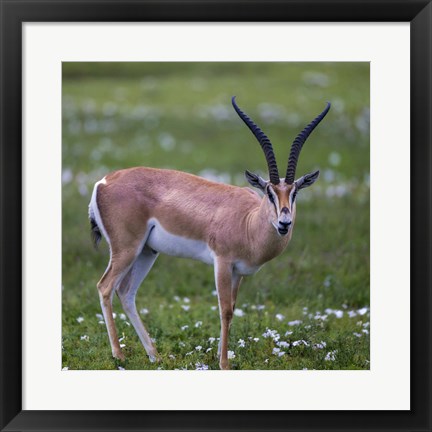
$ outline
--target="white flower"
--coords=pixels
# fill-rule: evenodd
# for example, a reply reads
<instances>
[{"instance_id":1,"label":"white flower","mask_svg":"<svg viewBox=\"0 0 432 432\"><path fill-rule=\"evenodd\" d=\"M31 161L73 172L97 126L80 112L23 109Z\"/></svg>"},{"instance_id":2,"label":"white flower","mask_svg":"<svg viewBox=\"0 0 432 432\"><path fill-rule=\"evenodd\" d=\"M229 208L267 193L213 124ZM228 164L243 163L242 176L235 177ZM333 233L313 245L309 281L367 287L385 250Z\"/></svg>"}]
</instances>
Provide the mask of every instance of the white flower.
<instances>
[{"instance_id":1,"label":"white flower","mask_svg":"<svg viewBox=\"0 0 432 432\"><path fill-rule=\"evenodd\" d=\"M239 347L245 347L245 341L243 339L239 339L238 343Z\"/></svg>"},{"instance_id":2,"label":"white flower","mask_svg":"<svg viewBox=\"0 0 432 432\"><path fill-rule=\"evenodd\" d=\"M228 351L228 359L234 359L235 357L235 353L232 351Z\"/></svg>"},{"instance_id":3,"label":"white flower","mask_svg":"<svg viewBox=\"0 0 432 432\"><path fill-rule=\"evenodd\" d=\"M292 341L292 346L298 346L302 344L308 347L309 345L309 343L304 340L298 340L293 342Z\"/></svg>"},{"instance_id":4,"label":"white flower","mask_svg":"<svg viewBox=\"0 0 432 432\"><path fill-rule=\"evenodd\" d=\"M104 324L106 323L102 320L103 321L98 321L98 324Z\"/></svg>"},{"instance_id":5,"label":"white flower","mask_svg":"<svg viewBox=\"0 0 432 432\"><path fill-rule=\"evenodd\" d=\"M211 345L216 339L217 338L211 337L210 336L208 340Z\"/></svg>"},{"instance_id":6,"label":"white flower","mask_svg":"<svg viewBox=\"0 0 432 432\"><path fill-rule=\"evenodd\" d=\"M342 318L344 313L342 310L335 310L334 312L333 310L334 315L338 318Z\"/></svg>"},{"instance_id":7,"label":"white flower","mask_svg":"<svg viewBox=\"0 0 432 432\"><path fill-rule=\"evenodd\" d=\"M287 331L286 333L285 331L285 336L289 336L289 335L293 334L293 331Z\"/></svg>"},{"instance_id":8,"label":"white flower","mask_svg":"<svg viewBox=\"0 0 432 432\"><path fill-rule=\"evenodd\" d=\"M130 326L130 323L128 321L124 321L124 324L128 326Z\"/></svg>"},{"instance_id":9,"label":"white flower","mask_svg":"<svg viewBox=\"0 0 432 432\"><path fill-rule=\"evenodd\" d=\"M256 342L260 341L259 340L259 338L256 337L252 339L255 341Z\"/></svg>"},{"instance_id":10,"label":"white flower","mask_svg":"<svg viewBox=\"0 0 432 432\"><path fill-rule=\"evenodd\" d=\"M188 328L190 327L187 325L185 325L181 327L182 332L183 331L187 329Z\"/></svg>"},{"instance_id":11,"label":"white flower","mask_svg":"<svg viewBox=\"0 0 432 432\"><path fill-rule=\"evenodd\" d=\"M313 348L316 349L322 349L326 347L326 342L322 341L320 343L314 344Z\"/></svg>"},{"instance_id":12,"label":"white flower","mask_svg":"<svg viewBox=\"0 0 432 432\"><path fill-rule=\"evenodd\" d=\"M186 352L185 356L189 356L193 354L194 352L195 351L191 351L187 353Z\"/></svg>"},{"instance_id":13,"label":"white flower","mask_svg":"<svg viewBox=\"0 0 432 432\"><path fill-rule=\"evenodd\" d=\"M286 352L282 351L278 353L279 358L280 357L286 354L284 353Z\"/></svg>"},{"instance_id":14,"label":"white flower","mask_svg":"<svg viewBox=\"0 0 432 432\"><path fill-rule=\"evenodd\" d=\"M334 166L338 166L339 165L341 161L341 157L339 153L335 152L331 152L329 155L328 160L330 164Z\"/></svg>"},{"instance_id":15,"label":"white flower","mask_svg":"<svg viewBox=\"0 0 432 432\"><path fill-rule=\"evenodd\" d=\"M114 320L115 318L116 320L117 315L114 311L112 314Z\"/></svg>"},{"instance_id":16,"label":"white flower","mask_svg":"<svg viewBox=\"0 0 432 432\"><path fill-rule=\"evenodd\" d=\"M212 293L213 296L217 296L217 290L213 290Z\"/></svg>"},{"instance_id":17,"label":"white flower","mask_svg":"<svg viewBox=\"0 0 432 432\"><path fill-rule=\"evenodd\" d=\"M353 335L357 337L361 337L363 335L360 333L354 332Z\"/></svg>"},{"instance_id":18,"label":"white flower","mask_svg":"<svg viewBox=\"0 0 432 432\"><path fill-rule=\"evenodd\" d=\"M235 309L234 314L234 315L239 317L243 317L245 314L242 309Z\"/></svg>"},{"instance_id":19,"label":"white flower","mask_svg":"<svg viewBox=\"0 0 432 432\"><path fill-rule=\"evenodd\" d=\"M363 325L363 327L367 328L368 326L369 328L370 323L369 322L365 322Z\"/></svg>"},{"instance_id":20,"label":"white flower","mask_svg":"<svg viewBox=\"0 0 432 432\"><path fill-rule=\"evenodd\" d=\"M273 348L272 354L277 355L281 350L280 348Z\"/></svg>"},{"instance_id":21,"label":"white flower","mask_svg":"<svg viewBox=\"0 0 432 432\"><path fill-rule=\"evenodd\" d=\"M97 314L95 315L98 320L104 320L103 315L101 314Z\"/></svg>"},{"instance_id":22,"label":"white flower","mask_svg":"<svg viewBox=\"0 0 432 432\"><path fill-rule=\"evenodd\" d=\"M195 370L208 370L209 368L209 366L203 363L198 362L196 363L195 364Z\"/></svg>"},{"instance_id":23,"label":"white flower","mask_svg":"<svg viewBox=\"0 0 432 432\"><path fill-rule=\"evenodd\" d=\"M300 320L296 320L288 322L288 325L291 326L295 326L300 324L303 322Z\"/></svg>"},{"instance_id":24,"label":"white flower","mask_svg":"<svg viewBox=\"0 0 432 432\"><path fill-rule=\"evenodd\" d=\"M190 308L190 306L188 305L181 305L181 307L184 311L188 311Z\"/></svg>"},{"instance_id":25,"label":"white flower","mask_svg":"<svg viewBox=\"0 0 432 432\"><path fill-rule=\"evenodd\" d=\"M121 342L126 338L124 336L120 338L119 337L118 341Z\"/></svg>"},{"instance_id":26,"label":"white flower","mask_svg":"<svg viewBox=\"0 0 432 432\"><path fill-rule=\"evenodd\" d=\"M196 352L197 351L201 351L202 350L202 346L199 345L195 347Z\"/></svg>"},{"instance_id":27,"label":"white flower","mask_svg":"<svg viewBox=\"0 0 432 432\"><path fill-rule=\"evenodd\" d=\"M147 308L143 308L140 310L140 314L145 315L149 314L149 310Z\"/></svg>"},{"instance_id":28,"label":"white flower","mask_svg":"<svg viewBox=\"0 0 432 432\"><path fill-rule=\"evenodd\" d=\"M265 305L257 305L256 308L259 312L260 311L264 309L265 307Z\"/></svg>"},{"instance_id":29,"label":"white flower","mask_svg":"<svg viewBox=\"0 0 432 432\"><path fill-rule=\"evenodd\" d=\"M194 326L196 328L198 328L202 326L202 321L197 321Z\"/></svg>"},{"instance_id":30,"label":"white flower","mask_svg":"<svg viewBox=\"0 0 432 432\"><path fill-rule=\"evenodd\" d=\"M118 370L123 371L126 369L120 366L118 366Z\"/></svg>"},{"instance_id":31,"label":"white flower","mask_svg":"<svg viewBox=\"0 0 432 432\"><path fill-rule=\"evenodd\" d=\"M190 303L190 299L186 297L184 297L183 300L184 303Z\"/></svg>"},{"instance_id":32,"label":"white flower","mask_svg":"<svg viewBox=\"0 0 432 432\"><path fill-rule=\"evenodd\" d=\"M280 347L287 348L291 345L287 342L283 341L279 341L278 343L277 341L277 345Z\"/></svg>"},{"instance_id":33,"label":"white flower","mask_svg":"<svg viewBox=\"0 0 432 432\"><path fill-rule=\"evenodd\" d=\"M170 354L168 357L173 360L177 359L176 358L175 355Z\"/></svg>"},{"instance_id":34,"label":"white flower","mask_svg":"<svg viewBox=\"0 0 432 432\"><path fill-rule=\"evenodd\" d=\"M210 347L206 349L206 353L207 353L212 350L212 347Z\"/></svg>"},{"instance_id":35,"label":"white flower","mask_svg":"<svg viewBox=\"0 0 432 432\"><path fill-rule=\"evenodd\" d=\"M120 344L120 347L123 348L127 345L124 344Z\"/></svg>"},{"instance_id":36,"label":"white flower","mask_svg":"<svg viewBox=\"0 0 432 432\"><path fill-rule=\"evenodd\" d=\"M336 358L335 358L337 351L338 350L333 350L335 351L328 352L326 355L324 360L327 361L335 361Z\"/></svg>"},{"instance_id":37,"label":"white flower","mask_svg":"<svg viewBox=\"0 0 432 432\"><path fill-rule=\"evenodd\" d=\"M123 313L122 312L119 316L121 320L126 320L126 315Z\"/></svg>"},{"instance_id":38,"label":"white flower","mask_svg":"<svg viewBox=\"0 0 432 432\"><path fill-rule=\"evenodd\" d=\"M79 323L82 323L84 320L85 319L81 316L80 316L75 320Z\"/></svg>"},{"instance_id":39,"label":"white flower","mask_svg":"<svg viewBox=\"0 0 432 432\"><path fill-rule=\"evenodd\" d=\"M80 337L80 341L81 340L89 341L89 336L88 335L84 335Z\"/></svg>"},{"instance_id":40,"label":"white flower","mask_svg":"<svg viewBox=\"0 0 432 432\"><path fill-rule=\"evenodd\" d=\"M217 306L211 306L211 310L213 311L217 310Z\"/></svg>"},{"instance_id":41,"label":"white flower","mask_svg":"<svg viewBox=\"0 0 432 432\"><path fill-rule=\"evenodd\" d=\"M348 311L348 315L351 319L352 318L356 316L357 316L357 312L353 311Z\"/></svg>"},{"instance_id":42,"label":"white flower","mask_svg":"<svg viewBox=\"0 0 432 432\"><path fill-rule=\"evenodd\" d=\"M272 330L267 328L265 333L264 333L261 335L265 338L271 338L276 341L279 340L280 336L277 332L277 330Z\"/></svg>"},{"instance_id":43,"label":"white flower","mask_svg":"<svg viewBox=\"0 0 432 432\"><path fill-rule=\"evenodd\" d=\"M184 347L187 345L185 343L180 341L178 344L180 347Z\"/></svg>"},{"instance_id":44,"label":"white flower","mask_svg":"<svg viewBox=\"0 0 432 432\"><path fill-rule=\"evenodd\" d=\"M276 314L276 316L275 316L277 320L282 321L285 317L284 315L280 314Z\"/></svg>"},{"instance_id":45,"label":"white flower","mask_svg":"<svg viewBox=\"0 0 432 432\"><path fill-rule=\"evenodd\" d=\"M366 334L369 334L369 331L366 329L362 329L362 332Z\"/></svg>"},{"instance_id":46,"label":"white flower","mask_svg":"<svg viewBox=\"0 0 432 432\"><path fill-rule=\"evenodd\" d=\"M173 297L173 299L177 302L181 301L180 300L180 297L176 295L176 296Z\"/></svg>"},{"instance_id":47,"label":"white flower","mask_svg":"<svg viewBox=\"0 0 432 432\"><path fill-rule=\"evenodd\" d=\"M368 312L368 308L366 307L364 307L358 310L357 309L357 313L360 315L363 315L367 313Z\"/></svg>"}]
</instances>

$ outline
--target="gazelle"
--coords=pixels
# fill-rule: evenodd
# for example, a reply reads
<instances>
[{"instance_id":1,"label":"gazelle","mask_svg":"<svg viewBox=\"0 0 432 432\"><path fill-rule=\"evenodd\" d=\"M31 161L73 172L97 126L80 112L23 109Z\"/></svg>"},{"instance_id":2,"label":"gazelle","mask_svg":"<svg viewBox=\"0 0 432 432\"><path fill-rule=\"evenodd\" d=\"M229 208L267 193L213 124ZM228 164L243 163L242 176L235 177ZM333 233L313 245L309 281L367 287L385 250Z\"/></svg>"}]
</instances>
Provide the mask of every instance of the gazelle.
<instances>
[{"instance_id":1,"label":"gazelle","mask_svg":"<svg viewBox=\"0 0 432 432\"><path fill-rule=\"evenodd\" d=\"M296 167L301 148L310 134L330 110L330 103L295 139L291 148L285 178L280 178L271 142L263 132L237 105L234 96L232 102L235 111L252 132L262 147L268 165L269 181L246 170L246 179L251 185L264 193L262 198L251 189L212 182L194 175L178 171L140 167L121 170L109 174L95 184L89 208L89 214L93 238L96 246L103 234L110 247L110 260L107 268L97 285L101 306L109 337L113 357L124 360L112 314L112 296L116 292L124 310L135 329L151 361L158 359L158 353L136 309L135 298L138 289L160 253L194 259L213 265L220 313L221 330L218 354L220 369L229 369L228 354L228 336L240 284L244 276L254 274L265 263L282 253L290 241L296 215L296 196L298 191L313 184L319 176L319 170L295 179Z\"/></svg>"}]
</instances>

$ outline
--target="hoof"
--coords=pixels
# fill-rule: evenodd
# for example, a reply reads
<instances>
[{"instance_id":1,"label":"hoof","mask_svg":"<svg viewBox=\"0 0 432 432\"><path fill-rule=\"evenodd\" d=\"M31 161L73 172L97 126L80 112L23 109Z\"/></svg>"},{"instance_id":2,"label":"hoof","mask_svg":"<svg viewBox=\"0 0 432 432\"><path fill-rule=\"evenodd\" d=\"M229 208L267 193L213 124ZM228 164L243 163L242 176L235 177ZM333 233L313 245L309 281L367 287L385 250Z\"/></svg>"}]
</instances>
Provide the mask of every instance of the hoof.
<instances>
[{"instance_id":1,"label":"hoof","mask_svg":"<svg viewBox=\"0 0 432 432\"><path fill-rule=\"evenodd\" d=\"M220 369L223 370L230 370L230 367L228 361L224 362L221 361L220 364Z\"/></svg>"},{"instance_id":2,"label":"hoof","mask_svg":"<svg viewBox=\"0 0 432 432\"><path fill-rule=\"evenodd\" d=\"M120 351L121 352L114 353L112 354L114 358L121 361L125 361L125 359L126 359L124 354Z\"/></svg>"},{"instance_id":3,"label":"hoof","mask_svg":"<svg viewBox=\"0 0 432 432\"><path fill-rule=\"evenodd\" d=\"M149 355L148 358L149 356L149 361L152 363L158 363L162 360L161 359L159 355Z\"/></svg>"}]
</instances>

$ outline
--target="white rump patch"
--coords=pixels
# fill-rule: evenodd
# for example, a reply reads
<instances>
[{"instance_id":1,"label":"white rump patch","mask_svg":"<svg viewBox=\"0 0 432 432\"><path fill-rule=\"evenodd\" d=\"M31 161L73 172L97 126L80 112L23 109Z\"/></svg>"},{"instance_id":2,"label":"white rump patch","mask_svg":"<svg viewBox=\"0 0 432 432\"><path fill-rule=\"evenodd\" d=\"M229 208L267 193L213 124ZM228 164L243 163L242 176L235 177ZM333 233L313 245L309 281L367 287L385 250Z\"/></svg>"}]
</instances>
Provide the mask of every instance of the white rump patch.
<instances>
[{"instance_id":1,"label":"white rump patch","mask_svg":"<svg viewBox=\"0 0 432 432\"><path fill-rule=\"evenodd\" d=\"M104 178L97 182L95 184L92 195L89 205L89 218L93 218L96 222L98 226L109 245L110 245L110 240L106 231L103 224L97 204L97 189L100 183L101 184L107 184L105 176Z\"/></svg>"}]
</instances>

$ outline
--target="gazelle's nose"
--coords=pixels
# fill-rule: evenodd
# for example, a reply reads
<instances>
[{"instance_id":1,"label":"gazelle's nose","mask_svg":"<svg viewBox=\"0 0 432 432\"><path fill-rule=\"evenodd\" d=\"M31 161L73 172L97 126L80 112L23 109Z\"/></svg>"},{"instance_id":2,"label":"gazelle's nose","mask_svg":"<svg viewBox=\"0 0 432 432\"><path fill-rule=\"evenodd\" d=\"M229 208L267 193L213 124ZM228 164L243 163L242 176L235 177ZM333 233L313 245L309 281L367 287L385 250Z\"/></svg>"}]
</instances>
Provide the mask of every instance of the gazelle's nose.
<instances>
[{"instance_id":1,"label":"gazelle's nose","mask_svg":"<svg viewBox=\"0 0 432 432\"><path fill-rule=\"evenodd\" d=\"M288 229L292 223L292 221L288 221L284 222L283 221L279 221L279 226L280 228L284 228Z\"/></svg>"},{"instance_id":2,"label":"gazelle's nose","mask_svg":"<svg viewBox=\"0 0 432 432\"><path fill-rule=\"evenodd\" d=\"M284 221L279 221L278 224L278 230L279 234L284 235L286 235L288 232L290 225L291 227L292 221L288 221L282 222Z\"/></svg>"}]
</instances>

